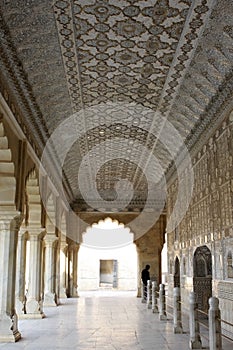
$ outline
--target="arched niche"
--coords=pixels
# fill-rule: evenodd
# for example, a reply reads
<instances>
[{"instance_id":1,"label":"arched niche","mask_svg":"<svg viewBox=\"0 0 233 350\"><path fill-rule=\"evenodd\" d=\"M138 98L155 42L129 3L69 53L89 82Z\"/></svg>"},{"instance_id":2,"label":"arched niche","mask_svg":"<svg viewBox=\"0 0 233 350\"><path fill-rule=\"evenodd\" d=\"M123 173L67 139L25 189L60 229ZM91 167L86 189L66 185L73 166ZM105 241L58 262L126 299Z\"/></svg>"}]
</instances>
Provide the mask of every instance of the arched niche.
<instances>
[{"instance_id":1,"label":"arched niche","mask_svg":"<svg viewBox=\"0 0 233 350\"><path fill-rule=\"evenodd\" d=\"M209 298L212 296L212 259L211 252L208 247L204 245L205 246L198 247L194 253L193 262L193 272L194 270L193 281L194 291L196 295L196 299L198 304L198 308L206 313L208 313L209 304L208 303ZM206 315L202 314L200 315L202 318Z\"/></svg>"}]
</instances>

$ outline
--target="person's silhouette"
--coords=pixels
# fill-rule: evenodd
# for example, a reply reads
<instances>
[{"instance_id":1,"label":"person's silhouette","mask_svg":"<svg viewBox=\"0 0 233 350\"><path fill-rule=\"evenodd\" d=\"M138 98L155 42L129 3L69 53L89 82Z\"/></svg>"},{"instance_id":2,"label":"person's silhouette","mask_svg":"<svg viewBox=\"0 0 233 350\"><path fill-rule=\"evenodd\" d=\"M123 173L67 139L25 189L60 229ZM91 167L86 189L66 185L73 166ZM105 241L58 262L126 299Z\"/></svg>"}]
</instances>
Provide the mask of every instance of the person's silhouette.
<instances>
[{"instance_id":1,"label":"person's silhouette","mask_svg":"<svg viewBox=\"0 0 233 350\"><path fill-rule=\"evenodd\" d=\"M144 269L143 269L141 273L141 277L143 284L143 288L144 294L143 292L144 296L143 294L144 299L147 299L147 281L150 280L150 272L149 274L150 265L147 264Z\"/></svg>"}]
</instances>

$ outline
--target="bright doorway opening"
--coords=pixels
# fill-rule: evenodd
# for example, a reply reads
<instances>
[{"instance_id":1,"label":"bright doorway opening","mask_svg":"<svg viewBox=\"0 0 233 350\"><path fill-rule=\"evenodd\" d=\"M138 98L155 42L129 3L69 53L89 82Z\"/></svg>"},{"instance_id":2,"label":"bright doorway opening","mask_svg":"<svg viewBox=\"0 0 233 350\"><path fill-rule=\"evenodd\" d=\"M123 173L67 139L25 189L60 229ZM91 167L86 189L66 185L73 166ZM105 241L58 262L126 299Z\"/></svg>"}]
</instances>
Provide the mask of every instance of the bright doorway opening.
<instances>
[{"instance_id":1,"label":"bright doorway opening","mask_svg":"<svg viewBox=\"0 0 233 350\"><path fill-rule=\"evenodd\" d=\"M117 265L118 261L116 260L100 260L100 281L99 286L102 287L107 288L105 287L116 288L117 286Z\"/></svg>"},{"instance_id":2,"label":"bright doorway opening","mask_svg":"<svg viewBox=\"0 0 233 350\"><path fill-rule=\"evenodd\" d=\"M133 242L133 234L122 224L120 224L115 220L107 218L105 223L101 220L100 227L95 223L83 236L83 244L81 244L78 256L78 287L79 291L91 291L107 289L117 291L137 291L137 265L138 267L136 246ZM114 246L102 244L104 242L109 242L110 237L114 237ZM127 244L122 244L116 245L117 238L116 235L120 236L120 242L127 242ZM101 239L101 245L99 248L97 242L98 232ZM95 246L90 245L93 234ZM111 228L111 221L113 224L113 228ZM104 236L105 241L102 240ZM88 236L88 239L84 236Z\"/></svg>"}]
</instances>

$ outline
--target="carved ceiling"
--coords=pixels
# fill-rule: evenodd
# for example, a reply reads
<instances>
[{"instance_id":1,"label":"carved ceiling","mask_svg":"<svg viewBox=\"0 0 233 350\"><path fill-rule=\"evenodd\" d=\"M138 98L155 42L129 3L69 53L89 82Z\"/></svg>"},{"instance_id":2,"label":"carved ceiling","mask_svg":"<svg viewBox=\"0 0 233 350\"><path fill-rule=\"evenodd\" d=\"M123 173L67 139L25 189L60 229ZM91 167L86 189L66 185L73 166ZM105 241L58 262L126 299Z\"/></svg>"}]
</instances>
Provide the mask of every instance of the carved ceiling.
<instances>
[{"instance_id":1,"label":"carved ceiling","mask_svg":"<svg viewBox=\"0 0 233 350\"><path fill-rule=\"evenodd\" d=\"M42 153L48 139L59 129L58 138L54 139L50 151L51 161L55 170L62 166L63 183L68 201L75 206L88 209L89 204L98 202L97 191L111 209L116 195L115 187L120 178L132 183L134 192L128 207L134 210L141 209L148 191L148 181L158 183L171 166L184 143L190 149L204 130L218 119L221 108L232 99L233 31L233 4L231 0L143 0L139 1L129 0L0 0L1 18L0 27L1 91L39 157ZM85 205L84 192L91 201ZM66 152L63 161L60 156L64 148ZM83 176L77 177L81 167ZM123 190L127 191L128 182Z\"/></svg>"}]
</instances>

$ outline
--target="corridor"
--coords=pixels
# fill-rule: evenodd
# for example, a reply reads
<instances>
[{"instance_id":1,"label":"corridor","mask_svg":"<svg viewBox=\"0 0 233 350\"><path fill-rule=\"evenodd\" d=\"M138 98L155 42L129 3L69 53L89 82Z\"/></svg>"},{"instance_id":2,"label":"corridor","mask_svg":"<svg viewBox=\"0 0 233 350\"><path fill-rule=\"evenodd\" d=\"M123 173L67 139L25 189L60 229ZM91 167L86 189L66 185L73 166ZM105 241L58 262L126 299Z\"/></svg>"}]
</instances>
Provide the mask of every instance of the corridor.
<instances>
[{"instance_id":1,"label":"corridor","mask_svg":"<svg viewBox=\"0 0 233 350\"><path fill-rule=\"evenodd\" d=\"M62 299L62 304L58 307L45 308L46 318L37 320L19 320L19 328L22 334L22 339L16 343L0 344L0 349L11 349L40 350L44 349L49 350L59 349L114 350L151 350L156 349L187 350L189 341L188 328L188 321L183 322L183 328L186 333L181 335L173 334L173 327L170 315L167 321L158 321L158 314L152 314L151 310L147 309L145 304L142 304L140 298L136 298L134 292L116 292L107 291L87 292L81 293L79 298L67 299ZM232 343L223 341L223 349L228 350L232 349ZM202 339L203 347L207 347L207 341Z\"/></svg>"}]
</instances>

